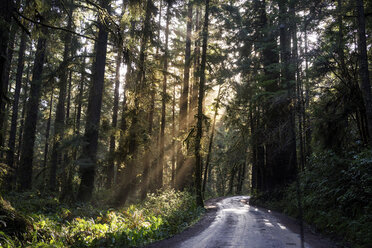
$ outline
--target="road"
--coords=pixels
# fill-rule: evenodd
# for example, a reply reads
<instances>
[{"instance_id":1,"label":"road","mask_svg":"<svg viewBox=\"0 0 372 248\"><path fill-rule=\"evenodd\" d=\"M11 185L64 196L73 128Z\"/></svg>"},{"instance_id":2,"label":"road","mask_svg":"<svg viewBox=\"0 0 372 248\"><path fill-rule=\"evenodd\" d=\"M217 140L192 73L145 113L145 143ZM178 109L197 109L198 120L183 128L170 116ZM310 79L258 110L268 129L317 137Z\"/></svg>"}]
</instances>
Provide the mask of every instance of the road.
<instances>
[{"instance_id":1,"label":"road","mask_svg":"<svg viewBox=\"0 0 372 248\"><path fill-rule=\"evenodd\" d=\"M292 232L276 220L273 216L247 204L248 197L237 196L225 199L218 203L218 209L216 219L208 228L198 235L183 242L180 246L184 248L195 247L215 248L220 247L249 247L253 248L272 247L301 247L299 235ZM311 247L307 244L304 244L306 248Z\"/></svg>"},{"instance_id":2,"label":"road","mask_svg":"<svg viewBox=\"0 0 372 248\"><path fill-rule=\"evenodd\" d=\"M164 247L168 248L172 247L179 248L217 248L221 247L238 248L274 248L301 247L300 235L298 233L298 225L294 220L283 215L266 209L257 208L249 205L249 196L235 196L216 201L211 207L217 208L210 221L205 221L194 227L179 234L172 238L148 246L154 248ZM309 230L305 230L305 248L324 248L337 247L330 241L310 232Z\"/></svg>"}]
</instances>

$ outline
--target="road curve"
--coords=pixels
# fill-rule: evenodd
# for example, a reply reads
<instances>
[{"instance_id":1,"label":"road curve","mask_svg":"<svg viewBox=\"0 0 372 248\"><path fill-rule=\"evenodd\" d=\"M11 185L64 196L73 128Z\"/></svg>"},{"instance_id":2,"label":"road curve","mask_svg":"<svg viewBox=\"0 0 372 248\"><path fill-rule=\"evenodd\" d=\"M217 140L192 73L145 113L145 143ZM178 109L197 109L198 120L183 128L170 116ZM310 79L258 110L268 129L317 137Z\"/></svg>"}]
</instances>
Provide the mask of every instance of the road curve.
<instances>
[{"instance_id":1,"label":"road curve","mask_svg":"<svg viewBox=\"0 0 372 248\"><path fill-rule=\"evenodd\" d=\"M195 225L176 235L168 239L159 241L149 245L147 248L218 248L222 247L235 248L288 248L301 247L298 225L295 220L279 213L249 205L249 196L236 196L232 197L211 199L206 202L207 211L203 218ZM336 244L326 238L314 233L309 229L305 227L305 248L334 248L343 247Z\"/></svg>"},{"instance_id":2,"label":"road curve","mask_svg":"<svg viewBox=\"0 0 372 248\"><path fill-rule=\"evenodd\" d=\"M185 248L196 247L210 248L225 247L242 247L259 248L268 247L272 248L297 247L301 247L299 235L294 233L288 229L282 224L269 212L265 212L248 204L249 197L245 196L236 196L227 198L218 203L218 209L215 220L210 226L198 235L191 238L181 243L179 247ZM309 244L305 243L305 248L311 248Z\"/></svg>"}]
</instances>

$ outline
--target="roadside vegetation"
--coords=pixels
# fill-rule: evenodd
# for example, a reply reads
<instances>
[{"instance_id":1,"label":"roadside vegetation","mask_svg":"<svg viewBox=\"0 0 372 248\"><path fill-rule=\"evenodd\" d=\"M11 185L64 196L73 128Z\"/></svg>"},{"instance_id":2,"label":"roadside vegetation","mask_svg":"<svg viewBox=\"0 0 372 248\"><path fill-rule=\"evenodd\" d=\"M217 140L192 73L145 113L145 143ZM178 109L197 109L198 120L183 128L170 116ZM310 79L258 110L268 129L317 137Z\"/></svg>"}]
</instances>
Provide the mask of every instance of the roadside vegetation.
<instances>
[{"instance_id":1,"label":"roadside vegetation","mask_svg":"<svg viewBox=\"0 0 372 248\"><path fill-rule=\"evenodd\" d=\"M371 230L372 220L372 204L371 200L372 194L372 154L370 150L363 150L358 153L354 152L349 152L342 155L336 153L332 151L326 151L313 154L309 161L310 166L300 173L300 188L302 196L303 216L304 221L314 227L318 230L344 242L355 244L351 247L369 247L372 243L372 234ZM292 183L288 187L268 193L256 193L252 199L251 203L263 206L280 211L297 218L299 217L297 191L296 183Z\"/></svg>"},{"instance_id":2,"label":"roadside vegetation","mask_svg":"<svg viewBox=\"0 0 372 248\"><path fill-rule=\"evenodd\" d=\"M128 247L142 246L171 236L183 230L198 219L205 209L197 206L194 198L190 193L167 190L157 194L149 194L146 201L118 209L110 208L97 200L95 205L83 204L76 204L70 205L62 204L55 198L46 198L35 192L27 192L22 194L6 195L13 207L7 202L2 201L2 205L6 204L8 208L22 217L22 221L27 228L23 234L20 229L8 229L13 222L1 219L5 216L0 216L0 247Z\"/></svg>"}]
</instances>

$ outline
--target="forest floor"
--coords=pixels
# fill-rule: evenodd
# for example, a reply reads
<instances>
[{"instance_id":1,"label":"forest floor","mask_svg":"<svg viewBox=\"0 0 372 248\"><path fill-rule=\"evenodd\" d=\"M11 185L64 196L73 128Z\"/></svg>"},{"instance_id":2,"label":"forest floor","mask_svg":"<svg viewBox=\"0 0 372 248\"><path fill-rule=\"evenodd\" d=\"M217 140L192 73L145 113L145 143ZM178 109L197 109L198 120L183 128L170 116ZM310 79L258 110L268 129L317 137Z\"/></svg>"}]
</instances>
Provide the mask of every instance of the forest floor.
<instances>
[{"instance_id":1,"label":"forest floor","mask_svg":"<svg viewBox=\"0 0 372 248\"><path fill-rule=\"evenodd\" d=\"M222 197L209 200L205 202L206 213L202 219L197 223L183 232L172 237L152 244L146 247L153 248L168 247L201 247L248 247L252 248L259 247L301 247L299 231L299 226L296 220L280 213L266 209L249 205L249 196L235 196L233 197ZM331 248L340 247L327 238L313 232L310 228L306 226L304 231L305 235L305 247L318 248Z\"/></svg>"}]
</instances>

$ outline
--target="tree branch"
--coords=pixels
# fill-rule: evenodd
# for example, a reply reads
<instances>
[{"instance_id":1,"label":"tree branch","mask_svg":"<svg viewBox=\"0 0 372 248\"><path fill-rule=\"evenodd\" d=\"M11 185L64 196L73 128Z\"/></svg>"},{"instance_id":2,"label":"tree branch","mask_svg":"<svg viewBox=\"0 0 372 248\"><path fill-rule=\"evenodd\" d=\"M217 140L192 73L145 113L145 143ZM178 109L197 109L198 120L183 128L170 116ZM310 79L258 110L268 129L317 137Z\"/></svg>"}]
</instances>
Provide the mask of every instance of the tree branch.
<instances>
[{"instance_id":1,"label":"tree branch","mask_svg":"<svg viewBox=\"0 0 372 248\"><path fill-rule=\"evenodd\" d=\"M24 15L16 10L13 11L26 20L35 24L39 25L52 29L59 30L71 33L78 36L88 39L96 41L96 39L92 37L77 33L73 31L62 27L58 27L52 26L48 24L37 21L25 16L26 15ZM20 20L16 21L19 22L19 21ZM15 19L17 19L16 17Z\"/></svg>"}]
</instances>

